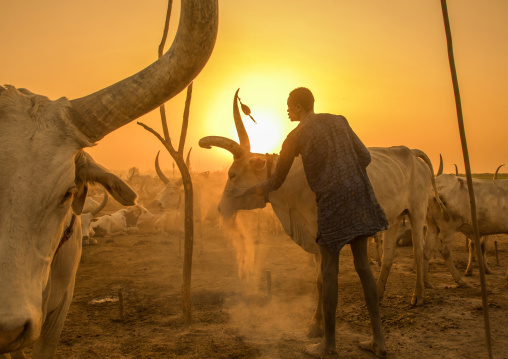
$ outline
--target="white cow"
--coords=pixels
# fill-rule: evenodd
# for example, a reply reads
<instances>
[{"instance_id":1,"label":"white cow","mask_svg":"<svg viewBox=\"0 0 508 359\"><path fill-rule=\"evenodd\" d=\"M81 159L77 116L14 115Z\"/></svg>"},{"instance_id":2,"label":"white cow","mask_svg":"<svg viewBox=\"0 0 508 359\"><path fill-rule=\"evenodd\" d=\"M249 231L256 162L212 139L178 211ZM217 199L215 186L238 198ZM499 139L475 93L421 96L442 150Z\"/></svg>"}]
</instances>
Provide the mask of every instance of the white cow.
<instances>
[{"instance_id":1,"label":"white cow","mask_svg":"<svg viewBox=\"0 0 508 359\"><path fill-rule=\"evenodd\" d=\"M213 136L202 138L199 142L200 146L206 148L217 146L228 150L234 155L234 160L229 170L227 181L219 208L220 212L226 217L233 217L237 211L266 207L266 202L270 202L286 233L307 252L319 253L315 240L317 231L317 211L314 194L308 186L300 157L296 158L284 183L277 191L270 192L267 197L255 195L236 197L247 188L266 180L270 176L278 156L251 153L249 139L241 118L237 102L238 90L235 96L233 110L234 118L240 140L240 144L228 138ZM423 273L423 232L428 200L434 197L433 191L434 177L431 162L423 152L402 146L386 148L369 148L373 162L366 168L376 196L388 219L389 226L384 234L382 268L378 281L379 296L383 295L387 279L395 254L395 236L403 216L408 214L413 230L413 247L415 256L417 276L411 304L422 303L424 298ZM308 335L322 335L321 275L318 275L318 287L319 293L318 306Z\"/></svg>"},{"instance_id":2,"label":"white cow","mask_svg":"<svg viewBox=\"0 0 508 359\"><path fill-rule=\"evenodd\" d=\"M155 220L154 215L141 204L136 205L125 209L122 209L110 215L106 215L99 217L96 221L92 222L91 227L97 237L123 235L131 233L135 233L139 231L138 224L145 222L152 222Z\"/></svg>"},{"instance_id":3,"label":"white cow","mask_svg":"<svg viewBox=\"0 0 508 359\"><path fill-rule=\"evenodd\" d=\"M100 182L116 200L125 205L134 204L135 194L125 183L118 187L118 178L101 167L82 165L82 149L91 146L111 132L156 108L185 89L206 64L214 46L218 25L218 0L183 0L179 27L171 48L158 60L142 71L113 85L81 98L70 100L63 98L54 101L26 90L8 86L0 86L0 321L0 353L19 352L24 347L34 344L33 359L53 357L59 337L72 296L75 275L81 252L81 234L79 218L86 195L85 183ZM62 241L70 232L74 233L68 241Z\"/></svg>"},{"instance_id":4,"label":"white cow","mask_svg":"<svg viewBox=\"0 0 508 359\"><path fill-rule=\"evenodd\" d=\"M473 239L473 231L471 218L468 188L466 179L449 174L442 174L436 177L436 184L439 195L446 207L451 219L446 220L436 204L432 199L429 201L428 228L425 245L424 272L425 285L431 287L428 276L428 265L437 237L441 254L454 280L461 286L467 286L454 265L452 257L453 238L455 232L460 232ZM473 185L477 208L477 217L480 236L495 234L508 234L508 179L492 181L494 180L473 179Z\"/></svg>"},{"instance_id":5,"label":"white cow","mask_svg":"<svg viewBox=\"0 0 508 359\"><path fill-rule=\"evenodd\" d=\"M0 336L0 348L5 352L16 352L12 358L23 358L22 347L39 338L34 345L33 358L51 358L54 354L72 297L75 277L81 254L82 233L81 228L81 212L87 192L87 183L92 182L101 183L117 200L126 205L134 205L136 193L120 179L93 161L91 157L81 150L76 155L74 159L75 175L57 186L61 189L69 188L63 194L47 204L54 209L43 216L39 217L42 212L31 206L26 206L16 222L4 221L2 231L10 232L10 236L4 236L0 242L0 263L2 268L18 268L16 271L3 270L1 275L3 287L0 296L1 301L0 312L1 329ZM48 265L44 272L38 274L47 276L45 281L35 281L33 269L43 265ZM37 240L40 233L47 235L47 240L38 242L36 251L30 255L30 248L34 247L32 240L26 243L20 239ZM25 228L18 225L24 217L29 219L30 226ZM63 212L63 216L60 227L52 228L54 224ZM36 203L45 198L40 195L30 199ZM17 252L9 251L9 247L17 247ZM31 265L17 266L16 263L30 263ZM12 196L2 188L3 193ZM4 200L1 207L6 206ZM26 272L21 269L26 266ZM21 203L14 207L19 208Z\"/></svg>"},{"instance_id":6,"label":"white cow","mask_svg":"<svg viewBox=\"0 0 508 359\"><path fill-rule=\"evenodd\" d=\"M184 232L185 206L185 193L182 179L175 182L170 181L164 174L160 168L158 159L160 154L158 153L155 160L155 167L157 175L166 187L157 195L157 202L158 206L164 213L156 221L155 226L158 232L167 233L173 231ZM202 216L200 194L201 190L200 185L193 180L193 218L198 237L202 237ZM187 167L190 168L190 150L186 160Z\"/></svg>"},{"instance_id":7,"label":"white cow","mask_svg":"<svg viewBox=\"0 0 508 359\"><path fill-rule=\"evenodd\" d=\"M87 212L83 211L81 215L81 223L83 244L86 245L93 244L97 244L97 240L92 236L96 235L91 226L93 220L98 213L106 206L108 199L108 195L106 191L105 191L103 196L103 200L100 204L93 200L95 202L99 205ZM87 196L85 203L86 208L86 202L90 197Z\"/></svg>"},{"instance_id":8,"label":"white cow","mask_svg":"<svg viewBox=\"0 0 508 359\"><path fill-rule=\"evenodd\" d=\"M465 273L466 276L473 276L473 261L476 255L474 247L474 242L471 238L467 237L468 241L469 250L468 263ZM489 240L489 236L481 236L481 250L483 257L484 268L486 273L491 274L493 273L492 269L489 267L487 257L487 248ZM505 164L501 164L496 170L493 177L493 181L497 179L499 171ZM508 272L507 277L508 279Z\"/></svg>"}]
</instances>

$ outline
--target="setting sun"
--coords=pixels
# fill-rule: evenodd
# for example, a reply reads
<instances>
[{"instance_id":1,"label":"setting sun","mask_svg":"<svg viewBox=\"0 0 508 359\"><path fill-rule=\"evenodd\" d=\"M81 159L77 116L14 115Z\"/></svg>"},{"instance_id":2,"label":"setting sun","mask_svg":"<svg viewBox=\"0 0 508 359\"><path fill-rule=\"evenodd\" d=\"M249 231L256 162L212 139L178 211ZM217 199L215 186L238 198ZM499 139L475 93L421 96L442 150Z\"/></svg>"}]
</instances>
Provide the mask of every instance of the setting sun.
<instances>
[{"instance_id":1,"label":"setting sun","mask_svg":"<svg viewBox=\"0 0 508 359\"><path fill-rule=\"evenodd\" d=\"M253 110L252 115L254 119L257 123L255 123L247 116L243 115L243 121L249 137L251 145L251 151L257 153L278 153L285 138L285 130L282 125L284 120L273 113L272 111L263 109L256 109L256 111ZM236 135L236 129L233 124L230 129L232 136Z\"/></svg>"}]
</instances>

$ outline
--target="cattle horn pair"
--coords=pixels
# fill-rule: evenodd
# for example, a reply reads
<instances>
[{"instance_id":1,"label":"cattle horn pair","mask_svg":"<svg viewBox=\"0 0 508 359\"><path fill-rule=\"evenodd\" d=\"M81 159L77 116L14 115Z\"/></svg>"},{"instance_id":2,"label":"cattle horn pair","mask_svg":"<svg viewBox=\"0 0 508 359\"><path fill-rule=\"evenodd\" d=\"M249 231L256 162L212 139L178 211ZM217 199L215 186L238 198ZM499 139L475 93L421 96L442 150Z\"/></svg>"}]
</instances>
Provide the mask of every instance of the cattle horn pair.
<instances>
[{"instance_id":1,"label":"cattle horn pair","mask_svg":"<svg viewBox=\"0 0 508 359\"><path fill-rule=\"evenodd\" d=\"M199 145L203 148L209 149L213 146L220 147L225 149L232 153L235 159L239 158L245 153L250 153L250 141L246 130L241 117L240 112L238 105L239 100L238 98L239 88L235 94L234 98L233 107L233 115L235 124L239 138L240 144L231 139L220 136L210 136L204 137L199 141Z\"/></svg>"},{"instance_id":2,"label":"cattle horn pair","mask_svg":"<svg viewBox=\"0 0 508 359\"><path fill-rule=\"evenodd\" d=\"M99 140L116 129L151 111L170 99L187 87L203 68L211 55L216 39L218 24L218 0L182 0L180 21L176 36L169 50L159 59L151 65L132 76L101 90L81 98L71 100L71 120L78 129L90 140L94 142Z\"/></svg>"}]
</instances>

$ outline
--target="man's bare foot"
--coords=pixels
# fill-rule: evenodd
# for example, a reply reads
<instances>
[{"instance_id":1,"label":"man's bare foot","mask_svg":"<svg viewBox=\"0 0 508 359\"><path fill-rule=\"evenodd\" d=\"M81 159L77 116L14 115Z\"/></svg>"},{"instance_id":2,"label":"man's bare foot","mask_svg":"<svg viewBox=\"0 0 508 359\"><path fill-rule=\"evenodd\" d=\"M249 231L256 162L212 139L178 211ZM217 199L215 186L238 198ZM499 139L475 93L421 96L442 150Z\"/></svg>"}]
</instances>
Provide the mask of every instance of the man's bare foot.
<instances>
[{"instance_id":1,"label":"man's bare foot","mask_svg":"<svg viewBox=\"0 0 508 359\"><path fill-rule=\"evenodd\" d=\"M386 350L384 346L384 344L382 347L372 341L364 341L366 342L361 342L359 343L359 347L364 350L372 351L377 357L382 358L386 358L387 354Z\"/></svg>"},{"instance_id":2,"label":"man's bare foot","mask_svg":"<svg viewBox=\"0 0 508 359\"><path fill-rule=\"evenodd\" d=\"M323 343L317 343L319 344L314 344L306 346L303 352L315 358L330 359L334 359L338 358L338 355L336 349L326 350L323 349L324 346Z\"/></svg>"}]
</instances>

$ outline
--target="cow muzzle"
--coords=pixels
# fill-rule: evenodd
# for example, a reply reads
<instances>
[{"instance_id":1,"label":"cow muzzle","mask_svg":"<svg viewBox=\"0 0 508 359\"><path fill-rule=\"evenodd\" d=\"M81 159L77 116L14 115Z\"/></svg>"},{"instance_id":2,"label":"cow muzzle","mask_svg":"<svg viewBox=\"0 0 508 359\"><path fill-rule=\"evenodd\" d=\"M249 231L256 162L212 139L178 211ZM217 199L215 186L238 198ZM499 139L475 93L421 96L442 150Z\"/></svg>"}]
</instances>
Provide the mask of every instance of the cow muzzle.
<instances>
[{"instance_id":1,"label":"cow muzzle","mask_svg":"<svg viewBox=\"0 0 508 359\"><path fill-rule=\"evenodd\" d=\"M6 353L13 352L22 348L29 338L30 336L30 325L28 320L24 324L20 321L22 324L15 325L12 330L11 328L4 325L0 324L0 353Z\"/></svg>"}]
</instances>

